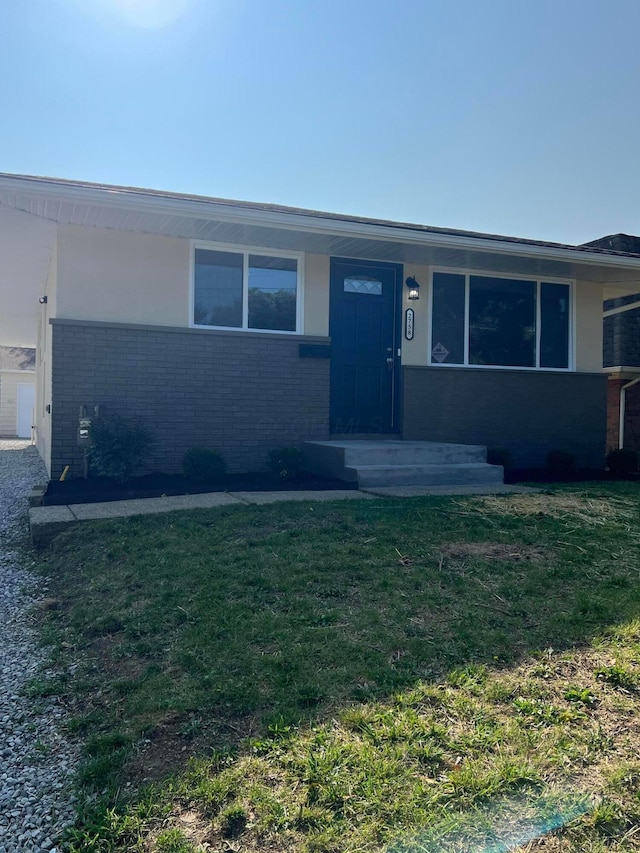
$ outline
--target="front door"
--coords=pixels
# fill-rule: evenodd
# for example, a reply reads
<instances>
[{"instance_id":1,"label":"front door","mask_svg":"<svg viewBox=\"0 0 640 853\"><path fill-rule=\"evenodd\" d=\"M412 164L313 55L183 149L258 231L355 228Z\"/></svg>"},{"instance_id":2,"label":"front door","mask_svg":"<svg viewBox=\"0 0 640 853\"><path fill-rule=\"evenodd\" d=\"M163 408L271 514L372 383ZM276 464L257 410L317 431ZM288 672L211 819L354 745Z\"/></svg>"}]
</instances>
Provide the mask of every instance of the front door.
<instances>
[{"instance_id":1,"label":"front door","mask_svg":"<svg viewBox=\"0 0 640 853\"><path fill-rule=\"evenodd\" d=\"M339 434L389 433L398 430L396 410L399 366L397 331L398 305L402 279L402 265L387 263L337 259L332 259L330 301L331 371L331 432Z\"/></svg>"}]
</instances>

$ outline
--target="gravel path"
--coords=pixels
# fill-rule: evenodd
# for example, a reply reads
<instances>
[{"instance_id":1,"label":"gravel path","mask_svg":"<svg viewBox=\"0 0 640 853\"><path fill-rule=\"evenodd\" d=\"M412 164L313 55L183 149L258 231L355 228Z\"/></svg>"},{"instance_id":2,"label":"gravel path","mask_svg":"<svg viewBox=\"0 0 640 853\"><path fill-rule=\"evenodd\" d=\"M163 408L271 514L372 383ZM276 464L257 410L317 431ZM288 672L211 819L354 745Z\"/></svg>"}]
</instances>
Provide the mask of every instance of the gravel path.
<instances>
[{"instance_id":1,"label":"gravel path","mask_svg":"<svg viewBox=\"0 0 640 853\"><path fill-rule=\"evenodd\" d=\"M25 692L34 679L46 679L53 674L44 670L47 652L38 646L29 610L46 595L46 582L29 571L29 552L24 550L27 544L26 495L33 484L46 482L46 474L38 453L24 440L0 440L0 853L44 852L57 851L56 838L73 817L73 798L70 793L71 774L75 765L74 746L65 739L63 728L65 709L56 697L34 698Z\"/></svg>"}]
</instances>

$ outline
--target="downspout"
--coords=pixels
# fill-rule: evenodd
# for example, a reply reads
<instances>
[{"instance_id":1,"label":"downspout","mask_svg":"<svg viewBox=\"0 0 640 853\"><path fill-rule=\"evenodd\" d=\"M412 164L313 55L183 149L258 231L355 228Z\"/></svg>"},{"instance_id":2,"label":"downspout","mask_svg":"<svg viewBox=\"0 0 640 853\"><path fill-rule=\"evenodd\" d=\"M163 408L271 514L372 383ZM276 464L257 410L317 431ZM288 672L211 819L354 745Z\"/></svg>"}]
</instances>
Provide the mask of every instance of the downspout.
<instances>
[{"instance_id":1,"label":"downspout","mask_svg":"<svg viewBox=\"0 0 640 853\"><path fill-rule=\"evenodd\" d=\"M627 383L621 387L620 392L619 423L619 438L618 443L619 449L623 449L624 445L625 420L626 410L626 390L639 383L640 383L640 377L637 378Z\"/></svg>"}]
</instances>

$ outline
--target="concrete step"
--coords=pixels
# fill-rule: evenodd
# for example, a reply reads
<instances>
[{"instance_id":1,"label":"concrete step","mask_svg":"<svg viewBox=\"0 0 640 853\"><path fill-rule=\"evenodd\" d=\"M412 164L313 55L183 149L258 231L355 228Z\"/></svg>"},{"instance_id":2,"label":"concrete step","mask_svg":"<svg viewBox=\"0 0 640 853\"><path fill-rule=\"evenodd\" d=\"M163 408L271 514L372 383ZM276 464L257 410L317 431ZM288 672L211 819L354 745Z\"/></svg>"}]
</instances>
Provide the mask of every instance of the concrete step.
<instances>
[{"instance_id":1,"label":"concrete step","mask_svg":"<svg viewBox=\"0 0 640 853\"><path fill-rule=\"evenodd\" d=\"M346 479L358 482L359 487L394 486L407 485L440 486L471 484L502 484L504 476L503 467L476 462L472 463L414 465L363 465L345 468Z\"/></svg>"},{"instance_id":2,"label":"concrete step","mask_svg":"<svg viewBox=\"0 0 640 853\"><path fill-rule=\"evenodd\" d=\"M304 443L305 467L313 473L357 483L361 486L426 485L494 484L503 482L504 473L501 466L491 466L486 463L486 448L478 445L465 445L435 442L405 441L395 439L389 440L337 439L329 441L314 441Z\"/></svg>"},{"instance_id":3,"label":"concrete step","mask_svg":"<svg viewBox=\"0 0 640 853\"><path fill-rule=\"evenodd\" d=\"M361 465L380 465L449 464L480 462L486 462L486 448L482 446L432 442L392 440L333 440L326 442L318 441L305 443L305 454L311 465L327 465L334 472L333 476L339 476L336 472L342 467L357 467ZM323 473L319 469L315 473Z\"/></svg>"}]
</instances>

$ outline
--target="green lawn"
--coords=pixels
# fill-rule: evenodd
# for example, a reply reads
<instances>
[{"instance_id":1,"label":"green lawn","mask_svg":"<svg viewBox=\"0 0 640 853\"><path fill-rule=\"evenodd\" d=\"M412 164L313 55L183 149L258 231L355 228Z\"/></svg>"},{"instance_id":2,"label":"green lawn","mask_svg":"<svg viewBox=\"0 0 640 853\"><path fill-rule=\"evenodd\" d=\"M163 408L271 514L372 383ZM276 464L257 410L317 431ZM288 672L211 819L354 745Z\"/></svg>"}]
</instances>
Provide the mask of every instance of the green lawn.
<instances>
[{"instance_id":1,"label":"green lawn","mask_svg":"<svg viewBox=\"0 0 640 853\"><path fill-rule=\"evenodd\" d=\"M69 838L70 850L175 853L198 850L337 851L603 851L640 849L640 504L634 484L595 484L536 495L289 504L181 513L82 526L58 538L42 562L60 604L48 612L45 633L59 662L82 661L79 669L42 689L65 693L76 709L72 727L86 742L78 825Z\"/></svg>"}]
</instances>

